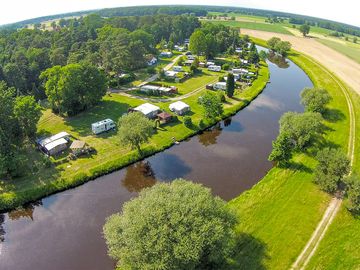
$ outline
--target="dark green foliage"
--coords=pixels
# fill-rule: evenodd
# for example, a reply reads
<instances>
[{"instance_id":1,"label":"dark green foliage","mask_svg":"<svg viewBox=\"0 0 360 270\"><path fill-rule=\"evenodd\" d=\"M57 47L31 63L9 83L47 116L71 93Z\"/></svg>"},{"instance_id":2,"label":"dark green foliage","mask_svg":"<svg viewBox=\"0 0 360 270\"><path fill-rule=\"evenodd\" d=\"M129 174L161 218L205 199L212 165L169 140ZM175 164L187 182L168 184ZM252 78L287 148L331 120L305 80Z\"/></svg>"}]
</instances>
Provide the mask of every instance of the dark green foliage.
<instances>
[{"instance_id":1,"label":"dark green foliage","mask_svg":"<svg viewBox=\"0 0 360 270\"><path fill-rule=\"evenodd\" d=\"M25 161L21 150L26 146L29 141L26 139L34 137L37 123L40 117L40 109L33 97L15 97L15 89L11 87L8 87L4 81L0 81L0 163L0 177L9 176L15 177L23 173L26 167L24 165Z\"/></svg>"},{"instance_id":2,"label":"dark green foliage","mask_svg":"<svg viewBox=\"0 0 360 270\"><path fill-rule=\"evenodd\" d=\"M222 103L226 102L226 98L224 92L222 91L217 91L216 93L218 97L218 98Z\"/></svg>"},{"instance_id":3,"label":"dark green foliage","mask_svg":"<svg viewBox=\"0 0 360 270\"><path fill-rule=\"evenodd\" d=\"M320 188L327 192L332 193L336 191L340 182L347 173L348 175L350 168L350 161L342 151L338 149L326 148L319 151L317 155L318 164L315 171L315 183L319 184Z\"/></svg>"},{"instance_id":4,"label":"dark green foliage","mask_svg":"<svg viewBox=\"0 0 360 270\"><path fill-rule=\"evenodd\" d=\"M234 233L233 229L236 223L236 219L221 199L212 195L210 189L178 178L170 183L161 183L141 191L138 197L124 204L122 214L115 214L108 218L104 227L104 234L108 248L109 255L117 261L119 266L124 269L160 269L173 270L210 269L219 269L225 266L226 258L234 248Z\"/></svg>"},{"instance_id":5,"label":"dark green foliage","mask_svg":"<svg viewBox=\"0 0 360 270\"><path fill-rule=\"evenodd\" d=\"M185 116L183 120L184 125L188 128L192 127L193 123L192 125L192 121L191 117L187 116Z\"/></svg>"},{"instance_id":6,"label":"dark green foliage","mask_svg":"<svg viewBox=\"0 0 360 270\"><path fill-rule=\"evenodd\" d=\"M269 161L273 161L280 165L280 166L285 165L288 163L292 156L293 145L290 136L285 132L281 132L278 136L272 143L272 151L269 156Z\"/></svg>"},{"instance_id":7,"label":"dark green foliage","mask_svg":"<svg viewBox=\"0 0 360 270\"><path fill-rule=\"evenodd\" d=\"M232 73L228 73L227 77L226 88L226 92L227 96L231 98L232 96L233 98L235 87L234 75Z\"/></svg>"},{"instance_id":8,"label":"dark green foliage","mask_svg":"<svg viewBox=\"0 0 360 270\"><path fill-rule=\"evenodd\" d=\"M222 115L223 111L223 106L218 96L214 93L207 91L206 93L199 97L199 104L203 105L204 111L204 115L206 118L213 119Z\"/></svg>"},{"instance_id":9,"label":"dark green foliage","mask_svg":"<svg viewBox=\"0 0 360 270\"><path fill-rule=\"evenodd\" d=\"M222 65L222 69L227 71L228 70L230 69L230 64L228 63L226 63Z\"/></svg>"},{"instance_id":10,"label":"dark green foliage","mask_svg":"<svg viewBox=\"0 0 360 270\"><path fill-rule=\"evenodd\" d=\"M58 66L48 69L41 74L41 78L44 82L45 90L53 110L59 113L66 113L69 115L74 115L98 103L105 94L106 93L107 85L105 75L95 67L88 64L71 64L62 67Z\"/></svg>"},{"instance_id":11,"label":"dark green foliage","mask_svg":"<svg viewBox=\"0 0 360 270\"><path fill-rule=\"evenodd\" d=\"M304 37L308 34L309 34L310 30L310 26L308 24L304 24L300 26L299 29L301 33L302 33Z\"/></svg>"},{"instance_id":12,"label":"dark green foliage","mask_svg":"<svg viewBox=\"0 0 360 270\"><path fill-rule=\"evenodd\" d=\"M316 140L318 136L322 134L323 130L322 118L321 114L317 113L309 112L302 113L288 112L283 115L280 120L280 133L286 133L289 137L292 143L294 148L298 150L302 150Z\"/></svg>"},{"instance_id":13,"label":"dark green foliage","mask_svg":"<svg viewBox=\"0 0 360 270\"><path fill-rule=\"evenodd\" d=\"M305 110L309 112L316 112L323 113L325 110L325 106L330 102L331 98L331 97L328 92L324 89L318 88L305 88L301 93L301 104L305 106Z\"/></svg>"},{"instance_id":14,"label":"dark green foliage","mask_svg":"<svg viewBox=\"0 0 360 270\"><path fill-rule=\"evenodd\" d=\"M360 179L357 175L353 174L351 175L345 179L345 182L347 186L347 196L349 201L347 207L350 211L356 213L360 213Z\"/></svg>"},{"instance_id":15,"label":"dark green foliage","mask_svg":"<svg viewBox=\"0 0 360 270\"><path fill-rule=\"evenodd\" d=\"M37 124L40 119L41 115L41 109L32 96L21 96L16 98L14 108L14 116L17 118L22 134L29 139L33 139L35 136L37 128Z\"/></svg>"},{"instance_id":16,"label":"dark green foliage","mask_svg":"<svg viewBox=\"0 0 360 270\"><path fill-rule=\"evenodd\" d=\"M287 41L281 41L281 39L276 37L273 37L267 41L267 43L269 47L272 51L277 53L284 57L285 57L290 50L291 48L291 43L290 43Z\"/></svg>"},{"instance_id":17,"label":"dark green foliage","mask_svg":"<svg viewBox=\"0 0 360 270\"><path fill-rule=\"evenodd\" d=\"M154 125L152 121L147 118L142 114L138 112L133 112L135 113L130 113L121 117L119 121L119 126L120 142L124 145L129 145L132 149L136 149L141 153L141 147L140 149L141 144L148 142L154 131L153 128Z\"/></svg>"}]
</instances>

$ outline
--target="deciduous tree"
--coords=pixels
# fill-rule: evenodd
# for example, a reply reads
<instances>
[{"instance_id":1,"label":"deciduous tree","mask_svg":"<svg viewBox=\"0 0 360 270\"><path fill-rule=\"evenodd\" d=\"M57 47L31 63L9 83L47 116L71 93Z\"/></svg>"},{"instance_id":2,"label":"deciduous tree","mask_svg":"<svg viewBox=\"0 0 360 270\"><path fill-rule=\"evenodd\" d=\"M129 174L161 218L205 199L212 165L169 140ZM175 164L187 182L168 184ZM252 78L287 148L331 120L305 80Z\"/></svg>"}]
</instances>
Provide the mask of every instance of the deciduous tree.
<instances>
[{"instance_id":1,"label":"deciduous tree","mask_svg":"<svg viewBox=\"0 0 360 270\"><path fill-rule=\"evenodd\" d=\"M137 149L141 154L141 144L148 142L154 131L154 125L152 121L147 118L142 114L138 112L133 112L135 113L130 113L121 117L119 121L119 130L120 142L124 145L129 145L133 149Z\"/></svg>"},{"instance_id":2,"label":"deciduous tree","mask_svg":"<svg viewBox=\"0 0 360 270\"><path fill-rule=\"evenodd\" d=\"M104 227L104 234L108 248L109 255L118 262L119 267L123 269L149 269L184 270L207 269L222 269L226 263L226 257L232 252L234 245L234 233L233 228L236 223L236 219L223 200L212 195L210 189L178 178L170 183L159 183L152 187L142 190L138 197L124 204L122 214L115 214L108 218Z\"/></svg>"},{"instance_id":3,"label":"deciduous tree","mask_svg":"<svg viewBox=\"0 0 360 270\"><path fill-rule=\"evenodd\" d=\"M320 88L305 88L301 93L301 102L305 107L306 111L311 112L316 112L323 113L325 110L325 106L330 102L331 98L331 97L328 92L324 89Z\"/></svg>"}]
</instances>

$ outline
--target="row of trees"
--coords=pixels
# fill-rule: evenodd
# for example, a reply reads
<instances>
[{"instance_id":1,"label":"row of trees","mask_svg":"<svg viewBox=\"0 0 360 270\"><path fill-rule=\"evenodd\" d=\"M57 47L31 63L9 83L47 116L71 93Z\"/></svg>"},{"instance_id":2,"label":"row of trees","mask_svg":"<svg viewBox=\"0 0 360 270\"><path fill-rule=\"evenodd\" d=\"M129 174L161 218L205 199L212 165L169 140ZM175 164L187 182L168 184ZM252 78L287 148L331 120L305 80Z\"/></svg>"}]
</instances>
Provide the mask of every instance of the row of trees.
<instances>
[{"instance_id":1,"label":"row of trees","mask_svg":"<svg viewBox=\"0 0 360 270\"><path fill-rule=\"evenodd\" d=\"M0 177L15 176L19 175L23 169L24 157L20 150L25 146L29 144L31 139L33 139L36 133L36 125L40 118L41 114L40 106L36 103L34 98L30 96L20 96L16 97L16 90L12 87L8 87L4 81L0 81L0 163Z\"/></svg>"},{"instance_id":2,"label":"row of trees","mask_svg":"<svg viewBox=\"0 0 360 270\"><path fill-rule=\"evenodd\" d=\"M299 113L289 112L284 114L280 120L280 132L277 138L273 143L273 149L269 157L269 161L274 161L281 166L288 166L294 151L302 152L315 143L322 141L322 134L324 130L322 115L326 114L326 105L331 101L331 97L325 89L313 88L305 88L301 93L301 102L305 108L305 113ZM350 161L340 149L326 147L319 150L316 156L318 164L315 170L315 181L320 187L323 190L330 193L335 193L340 187L345 185L349 201L348 207L351 211L360 212L360 180L358 176L354 175L346 177L350 171ZM321 147L321 142L317 144Z\"/></svg>"}]
</instances>

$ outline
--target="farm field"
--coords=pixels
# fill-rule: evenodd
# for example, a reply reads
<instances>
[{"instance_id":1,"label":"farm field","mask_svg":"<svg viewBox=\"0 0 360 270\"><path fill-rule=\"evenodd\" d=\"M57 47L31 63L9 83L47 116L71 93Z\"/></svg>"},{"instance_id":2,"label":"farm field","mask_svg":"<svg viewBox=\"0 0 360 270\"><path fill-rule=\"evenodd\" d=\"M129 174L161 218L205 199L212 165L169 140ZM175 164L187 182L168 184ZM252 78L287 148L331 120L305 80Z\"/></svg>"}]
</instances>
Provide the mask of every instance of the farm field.
<instances>
[{"instance_id":1,"label":"farm field","mask_svg":"<svg viewBox=\"0 0 360 270\"><path fill-rule=\"evenodd\" d=\"M224 26L236 27L241 29L240 31L242 32L242 29L249 29L256 30L272 32L286 34L291 35L293 34L281 25L277 24L274 24L264 23L241 21L232 21L214 20L210 20L210 22L221 24L226 25ZM206 21L208 20L204 20L202 21Z\"/></svg>"},{"instance_id":2,"label":"farm field","mask_svg":"<svg viewBox=\"0 0 360 270\"><path fill-rule=\"evenodd\" d=\"M340 42L332 41L328 39L317 39L317 41L331 48L344 55L345 55L351 59L354 60L360 64L360 45L354 44L352 44L348 42Z\"/></svg>"},{"instance_id":3,"label":"farm field","mask_svg":"<svg viewBox=\"0 0 360 270\"><path fill-rule=\"evenodd\" d=\"M76 139L83 140L97 151L93 156L70 161L65 155L55 160L55 166L41 171L34 170L32 175L14 180L11 185L3 181L0 185L1 194L0 201L3 208L7 208L21 204L26 201L33 200L63 189L78 185L85 181L89 180L107 172L123 167L140 159L138 152L122 146L118 142L117 132L114 131L96 136L91 134L90 124L109 117L116 122L129 108L137 106L145 102L141 100L117 94L106 95L100 104L74 117L63 118L54 114L49 110L44 111L43 115L38 124L38 134L55 134L62 131L66 131ZM190 115L194 124L193 129L186 128L182 123L183 117L178 117L178 120L168 124L159 129L152 137L149 143L141 147L145 157L173 145L173 137L178 140L182 140L200 131L198 125L203 118L202 108L196 101L204 90L183 100L190 105L192 111ZM267 68L263 63L259 72L259 76L252 86L242 91L238 91L232 99L227 98L223 117L229 116L245 106L260 93L267 83L269 75ZM168 105L172 102L160 103L153 103L168 112ZM34 159L40 159L41 155L37 152L28 154ZM205 121L205 125L211 125L215 123ZM213 76L207 77L212 79L217 78ZM201 80L201 84L206 82Z\"/></svg>"},{"instance_id":4,"label":"farm field","mask_svg":"<svg viewBox=\"0 0 360 270\"><path fill-rule=\"evenodd\" d=\"M331 197L321 191L313 182L312 171L316 163L311 154L307 155L295 155L296 167L285 170L278 168L272 169L261 182L249 191L232 200L228 205L237 212L241 221L238 227L239 237L251 245L239 245L239 261L246 261L246 266L240 266L234 261L234 265L241 269L288 269L298 256L313 232L324 212ZM355 232L359 230L359 219L350 218L344 208L333 224L333 236L329 231L327 246L325 239L322 244L322 253L316 266L307 269L338 269L339 263L346 263L341 265L354 266L359 259L358 245L359 240ZM294 52L290 57L297 64L306 71L316 86L325 88L331 93L333 100L329 107L334 111L344 116L338 121L327 120L325 124L333 130L325 135L327 140L340 146L346 151L347 147L349 131L349 115L345 98L343 94L337 88L333 78L310 59ZM328 267L322 268L326 259L325 253L334 260L327 260ZM343 255L344 250L352 253L345 259ZM357 99L354 105L359 112L360 103ZM339 228L343 228L343 234L339 235ZM360 166L358 158L354 167ZM328 248L331 241L332 249ZM338 246L333 243L339 241Z\"/></svg>"}]
</instances>

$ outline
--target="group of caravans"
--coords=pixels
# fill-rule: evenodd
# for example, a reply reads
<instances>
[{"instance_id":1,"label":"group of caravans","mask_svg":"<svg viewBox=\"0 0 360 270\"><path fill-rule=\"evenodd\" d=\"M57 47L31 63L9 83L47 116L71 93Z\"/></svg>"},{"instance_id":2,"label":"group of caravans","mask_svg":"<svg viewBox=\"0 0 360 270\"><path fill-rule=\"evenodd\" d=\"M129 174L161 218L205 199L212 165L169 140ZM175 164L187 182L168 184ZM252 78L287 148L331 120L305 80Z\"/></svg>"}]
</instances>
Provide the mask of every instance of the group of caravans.
<instances>
[{"instance_id":1,"label":"group of caravans","mask_svg":"<svg viewBox=\"0 0 360 270\"><path fill-rule=\"evenodd\" d=\"M139 112L143 114L146 118L152 119L157 118L161 113L161 109L157 106L149 103L145 103L141 105L136 107L129 110L129 112ZM92 131L95 135L112 130L116 128L116 125L114 121L110 119L107 119L91 124L91 127ZM169 110L173 112L178 115L183 115L189 111L190 111L190 106L187 104L181 101L177 101L169 105ZM167 112L166 115L168 115Z\"/></svg>"}]
</instances>

